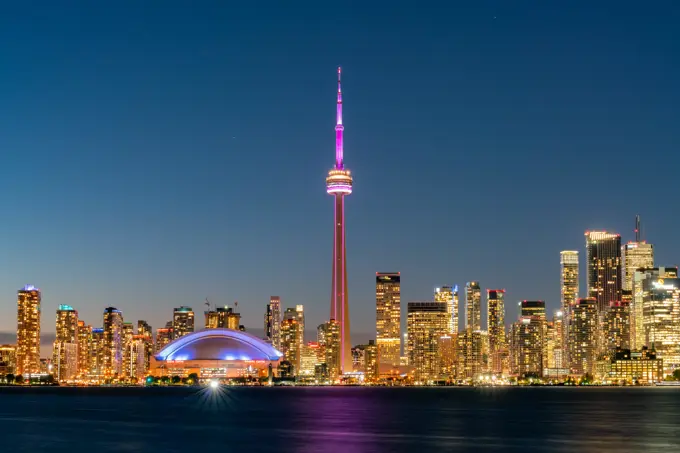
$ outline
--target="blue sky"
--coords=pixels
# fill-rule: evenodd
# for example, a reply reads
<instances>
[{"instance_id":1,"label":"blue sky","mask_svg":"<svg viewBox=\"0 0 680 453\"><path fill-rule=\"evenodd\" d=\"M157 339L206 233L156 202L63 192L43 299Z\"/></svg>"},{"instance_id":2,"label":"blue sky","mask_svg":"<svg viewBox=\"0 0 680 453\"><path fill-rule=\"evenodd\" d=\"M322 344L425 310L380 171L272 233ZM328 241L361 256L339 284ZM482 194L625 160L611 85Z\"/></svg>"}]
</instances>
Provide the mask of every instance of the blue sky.
<instances>
[{"instance_id":1,"label":"blue sky","mask_svg":"<svg viewBox=\"0 0 680 453\"><path fill-rule=\"evenodd\" d=\"M146 319L156 328L170 319L173 306L190 305L200 311L205 297L219 304L238 302L245 326L260 327L269 295L280 294L285 307L304 303L310 326L325 321L329 311L332 241L332 199L325 193L324 178L334 159L335 67L343 65L346 164L354 173L355 189L346 206L350 309L354 333L374 331L374 272L401 271L403 302L429 299L434 286L479 280L484 288L506 288L509 321L515 318L517 299L545 299L552 310L559 304L559 250L583 250L585 229L607 228L631 240L634 216L641 213L647 239L655 244L659 265L677 265L680 252L676 203L680 108L680 7L674 2L568 2L426 2L415 7L412 2L196 2L120 2L39 2L31 6L5 5L0 23L0 205L3 209L0 269L0 330L15 330L16 290L29 282L43 289L43 331L54 331L54 312L60 303L72 304L87 322L99 326L104 306L117 306L128 320Z\"/></svg>"}]
</instances>

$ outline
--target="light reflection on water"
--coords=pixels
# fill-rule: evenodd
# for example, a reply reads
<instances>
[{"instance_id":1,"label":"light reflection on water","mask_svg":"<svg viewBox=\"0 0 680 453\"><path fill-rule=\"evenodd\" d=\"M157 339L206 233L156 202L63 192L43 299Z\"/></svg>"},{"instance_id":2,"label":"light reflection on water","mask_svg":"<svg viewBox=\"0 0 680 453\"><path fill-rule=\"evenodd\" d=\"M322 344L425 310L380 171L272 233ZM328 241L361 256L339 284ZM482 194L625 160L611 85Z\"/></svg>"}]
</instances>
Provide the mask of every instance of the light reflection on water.
<instances>
[{"instance_id":1,"label":"light reflection on water","mask_svg":"<svg viewBox=\"0 0 680 453\"><path fill-rule=\"evenodd\" d=\"M3 451L67 453L77 452L150 451L178 452L211 450L261 452L433 452L443 451L578 452L601 452L680 451L680 389L659 388L625 389L589 388L501 388L483 389L461 388L205 388L172 388L32 389L0 388L0 433L3 439Z\"/></svg>"}]
</instances>

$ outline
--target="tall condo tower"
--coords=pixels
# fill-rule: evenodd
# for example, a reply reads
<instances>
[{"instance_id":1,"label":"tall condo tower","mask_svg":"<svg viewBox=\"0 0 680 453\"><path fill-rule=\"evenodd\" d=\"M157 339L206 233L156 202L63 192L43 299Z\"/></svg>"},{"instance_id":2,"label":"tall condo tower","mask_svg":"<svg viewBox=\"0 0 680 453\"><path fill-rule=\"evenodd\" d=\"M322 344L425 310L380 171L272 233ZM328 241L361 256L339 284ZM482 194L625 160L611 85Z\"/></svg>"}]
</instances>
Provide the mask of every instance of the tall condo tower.
<instances>
[{"instance_id":1,"label":"tall condo tower","mask_svg":"<svg viewBox=\"0 0 680 453\"><path fill-rule=\"evenodd\" d=\"M598 313L603 315L611 302L621 301L622 292L622 271L621 248L621 238L619 234L611 233L604 231L585 232L587 259L587 272L586 276L587 282L588 297L596 298Z\"/></svg>"},{"instance_id":2,"label":"tall condo tower","mask_svg":"<svg viewBox=\"0 0 680 453\"><path fill-rule=\"evenodd\" d=\"M376 334L379 364L385 364L391 366L399 365L400 361L401 343L401 319L400 296L400 272L394 273L376 273Z\"/></svg>"},{"instance_id":3,"label":"tall condo tower","mask_svg":"<svg viewBox=\"0 0 680 453\"><path fill-rule=\"evenodd\" d=\"M18 306L17 317L17 323L16 374L25 374L38 373L40 366L40 337L41 305L41 294L40 290L32 285L27 285L17 293L17 302Z\"/></svg>"},{"instance_id":4,"label":"tall condo tower","mask_svg":"<svg viewBox=\"0 0 680 453\"><path fill-rule=\"evenodd\" d=\"M474 331L481 330L481 291L479 282L471 281L466 284L466 328Z\"/></svg>"},{"instance_id":5,"label":"tall condo tower","mask_svg":"<svg viewBox=\"0 0 680 453\"><path fill-rule=\"evenodd\" d=\"M341 77L341 68L338 67L337 109L335 167L329 171L326 181L328 195L334 196L335 202L333 245L332 280L332 288L330 312L330 319L334 319L340 326L340 372L352 371L352 364L347 283L344 208L344 200L346 196L351 194L353 181L350 171L345 168L343 160L343 137L342 108Z\"/></svg>"}]
</instances>

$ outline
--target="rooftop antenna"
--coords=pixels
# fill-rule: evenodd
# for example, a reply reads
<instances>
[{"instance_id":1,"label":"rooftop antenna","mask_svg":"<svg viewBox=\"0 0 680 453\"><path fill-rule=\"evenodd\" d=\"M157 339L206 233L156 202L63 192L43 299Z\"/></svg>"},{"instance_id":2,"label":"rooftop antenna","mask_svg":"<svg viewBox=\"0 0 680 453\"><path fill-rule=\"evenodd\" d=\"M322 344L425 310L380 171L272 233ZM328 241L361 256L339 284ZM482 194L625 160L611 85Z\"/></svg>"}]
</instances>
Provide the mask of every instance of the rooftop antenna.
<instances>
[{"instance_id":1,"label":"rooftop antenna","mask_svg":"<svg viewBox=\"0 0 680 453\"><path fill-rule=\"evenodd\" d=\"M641 236L640 220L640 216L636 215L635 220L635 228L634 233L635 231L635 241L639 244Z\"/></svg>"}]
</instances>

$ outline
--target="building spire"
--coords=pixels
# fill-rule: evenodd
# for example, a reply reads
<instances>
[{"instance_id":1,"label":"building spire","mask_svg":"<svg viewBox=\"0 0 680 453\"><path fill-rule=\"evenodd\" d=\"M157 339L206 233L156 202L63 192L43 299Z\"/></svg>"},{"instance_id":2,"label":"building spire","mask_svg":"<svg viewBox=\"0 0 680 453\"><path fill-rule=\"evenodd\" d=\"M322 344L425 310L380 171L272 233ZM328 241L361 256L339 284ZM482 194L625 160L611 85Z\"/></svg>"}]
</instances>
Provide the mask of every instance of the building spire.
<instances>
[{"instance_id":1,"label":"building spire","mask_svg":"<svg viewBox=\"0 0 680 453\"><path fill-rule=\"evenodd\" d=\"M342 103L341 80L341 67L338 67L338 80L337 103L336 131L336 169L343 169L343 134L342 111Z\"/></svg>"},{"instance_id":2,"label":"building spire","mask_svg":"<svg viewBox=\"0 0 680 453\"><path fill-rule=\"evenodd\" d=\"M635 242L639 243L640 241L641 236L640 217L639 215L636 215L635 220L635 231L634 229L635 235Z\"/></svg>"}]
</instances>

